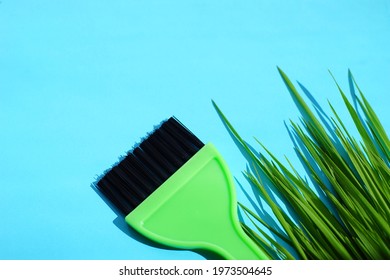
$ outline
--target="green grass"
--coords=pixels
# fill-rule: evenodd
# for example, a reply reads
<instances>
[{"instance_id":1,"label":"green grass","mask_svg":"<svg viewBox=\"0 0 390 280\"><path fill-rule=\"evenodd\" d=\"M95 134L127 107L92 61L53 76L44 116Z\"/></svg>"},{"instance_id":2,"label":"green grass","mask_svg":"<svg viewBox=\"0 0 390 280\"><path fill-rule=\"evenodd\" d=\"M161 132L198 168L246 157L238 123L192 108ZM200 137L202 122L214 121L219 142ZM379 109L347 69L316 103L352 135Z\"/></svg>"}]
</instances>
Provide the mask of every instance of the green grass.
<instances>
[{"instance_id":1,"label":"green grass","mask_svg":"<svg viewBox=\"0 0 390 280\"><path fill-rule=\"evenodd\" d=\"M353 106L335 80L336 86L359 136L357 140L340 118L333 106L329 103L333 116L326 119L321 113L314 114L285 73L278 68L280 75L295 103L302 115L299 124L290 120L290 133L295 136L296 142L293 146L307 174L299 174L289 161L284 164L256 139L260 151L256 151L242 138L217 105L213 102L215 108L228 130L247 159L249 168L244 172L246 178L273 212L274 216L272 223L261 214L242 204L238 204L249 220L242 225L247 234L273 259L390 259L390 141L378 117L349 72L348 77L352 93L359 93L355 97L357 106Z\"/></svg>"}]
</instances>

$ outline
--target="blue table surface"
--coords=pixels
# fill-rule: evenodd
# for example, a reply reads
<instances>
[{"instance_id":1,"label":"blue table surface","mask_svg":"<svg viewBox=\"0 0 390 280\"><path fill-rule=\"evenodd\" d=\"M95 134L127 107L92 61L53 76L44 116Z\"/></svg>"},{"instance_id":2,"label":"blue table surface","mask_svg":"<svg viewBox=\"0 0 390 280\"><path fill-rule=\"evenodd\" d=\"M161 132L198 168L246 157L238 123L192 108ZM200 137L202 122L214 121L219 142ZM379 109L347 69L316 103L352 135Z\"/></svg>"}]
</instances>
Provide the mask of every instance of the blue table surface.
<instances>
[{"instance_id":1,"label":"blue table surface","mask_svg":"<svg viewBox=\"0 0 390 280\"><path fill-rule=\"evenodd\" d=\"M258 1L124 1L48 1L12 1L2 0L0 7L0 259L204 259L205 256L189 251L172 250L152 244L135 233L108 207L91 186L95 179L157 124L173 114L205 142L213 142L227 161L234 177L247 189L247 184L241 172L245 169L246 162L229 136L210 101L218 104L244 138L255 146L254 135L281 159L285 154L299 167L284 122L298 120L299 114L275 67L280 66L294 82L301 82L325 108L329 99L350 126L346 111L328 70L332 72L342 87L348 90L347 70L351 69L364 92L381 119L386 129L390 128L389 100L390 78L390 1L382 0ZM238 199L245 202L243 191L237 187Z\"/></svg>"}]
</instances>

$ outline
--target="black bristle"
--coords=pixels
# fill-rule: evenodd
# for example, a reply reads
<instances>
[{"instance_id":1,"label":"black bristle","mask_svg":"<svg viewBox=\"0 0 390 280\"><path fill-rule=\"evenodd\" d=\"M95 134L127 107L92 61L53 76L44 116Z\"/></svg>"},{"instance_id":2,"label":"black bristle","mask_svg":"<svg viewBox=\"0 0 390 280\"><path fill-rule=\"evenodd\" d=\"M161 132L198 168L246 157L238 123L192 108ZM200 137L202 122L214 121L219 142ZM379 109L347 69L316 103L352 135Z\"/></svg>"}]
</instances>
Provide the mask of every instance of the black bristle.
<instances>
[{"instance_id":1,"label":"black bristle","mask_svg":"<svg viewBox=\"0 0 390 280\"><path fill-rule=\"evenodd\" d=\"M97 187L125 216L133 210L172 175L205 145L180 122L175 117L171 117L163 123L135 148L126 155L119 163L114 166L98 181Z\"/></svg>"}]
</instances>

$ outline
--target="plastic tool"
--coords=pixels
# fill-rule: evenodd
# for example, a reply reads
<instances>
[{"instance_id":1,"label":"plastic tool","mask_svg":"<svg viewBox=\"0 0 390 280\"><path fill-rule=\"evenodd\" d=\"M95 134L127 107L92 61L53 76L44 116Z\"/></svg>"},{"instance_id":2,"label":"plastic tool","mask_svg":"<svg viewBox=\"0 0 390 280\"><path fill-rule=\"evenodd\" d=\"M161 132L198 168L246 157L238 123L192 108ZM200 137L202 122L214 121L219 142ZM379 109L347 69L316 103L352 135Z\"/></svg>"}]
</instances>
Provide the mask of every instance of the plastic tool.
<instances>
[{"instance_id":1,"label":"plastic tool","mask_svg":"<svg viewBox=\"0 0 390 280\"><path fill-rule=\"evenodd\" d=\"M218 254L225 259L267 259L266 255L259 248L244 232L240 225L237 213L237 205L233 179L224 160L212 143L205 145L191 132L174 117L165 121L135 148L127 154L124 158L101 177L97 184L98 189L105 195L124 213L126 222L141 234L157 243L181 249L199 249L208 250Z\"/></svg>"}]
</instances>

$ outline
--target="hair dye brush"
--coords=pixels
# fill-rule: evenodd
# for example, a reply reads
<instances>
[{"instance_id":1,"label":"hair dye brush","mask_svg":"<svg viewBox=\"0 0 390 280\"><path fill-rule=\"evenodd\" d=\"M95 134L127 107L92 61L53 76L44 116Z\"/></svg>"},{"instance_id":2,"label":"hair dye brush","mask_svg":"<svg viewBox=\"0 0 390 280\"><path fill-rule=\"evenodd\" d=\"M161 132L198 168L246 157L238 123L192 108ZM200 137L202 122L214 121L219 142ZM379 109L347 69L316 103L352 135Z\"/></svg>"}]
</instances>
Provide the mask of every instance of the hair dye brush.
<instances>
[{"instance_id":1,"label":"hair dye brush","mask_svg":"<svg viewBox=\"0 0 390 280\"><path fill-rule=\"evenodd\" d=\"M126 222L142 235L160 244L182 249L199 249L208 250L218 254L226 259L267 259L266 255L258 247L244 232L240 225L237 214L237 207L235 191L232 177L224 160L212 144L204 144L175 118L172 117L164 122L131 151L117 164L104 174L97 183L97 187L108 199L124 213Z\"/></svg>"}]
</instances>

